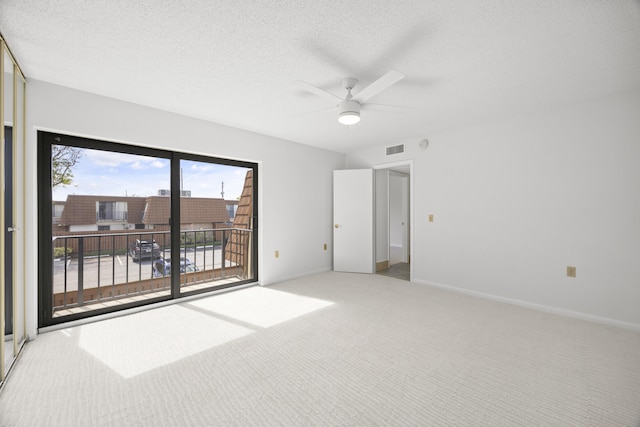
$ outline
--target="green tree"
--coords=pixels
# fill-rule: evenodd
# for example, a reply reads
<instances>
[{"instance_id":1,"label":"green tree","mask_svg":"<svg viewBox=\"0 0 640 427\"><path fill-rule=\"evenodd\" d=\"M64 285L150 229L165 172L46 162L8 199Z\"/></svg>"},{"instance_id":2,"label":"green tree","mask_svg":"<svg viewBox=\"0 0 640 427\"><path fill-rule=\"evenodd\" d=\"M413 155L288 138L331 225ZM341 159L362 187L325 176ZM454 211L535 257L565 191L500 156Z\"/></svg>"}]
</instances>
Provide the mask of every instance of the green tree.
<instances>
[{"instance_id":1,"label":"green tree","mask_svg":"<svg viewBox=\"0 0 640 427\"><path fill-rule=\"evenodd\" d=\"M56 188L58 186L67 186L71 184L74 176L72 171L73 167L77 164L81 156L81 149L73 147L61 145L52 145L52 188Z\"/></svg>"}]
</instances>

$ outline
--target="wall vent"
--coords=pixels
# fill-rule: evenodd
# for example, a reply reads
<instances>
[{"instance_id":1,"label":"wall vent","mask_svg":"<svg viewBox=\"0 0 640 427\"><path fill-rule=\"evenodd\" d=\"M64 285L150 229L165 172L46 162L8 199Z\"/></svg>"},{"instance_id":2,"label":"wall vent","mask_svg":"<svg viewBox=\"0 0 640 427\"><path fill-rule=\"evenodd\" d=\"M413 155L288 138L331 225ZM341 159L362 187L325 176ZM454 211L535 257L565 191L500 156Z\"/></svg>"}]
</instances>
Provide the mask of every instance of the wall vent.
<instances>
[{"instance_id":1,"label":"wall vent","mask_svg":"<svg viewBox=\"0 0 640 427\"><path fill-rule=\"evenodd\" d=\"M386 148L386 155L389 155L403 153L404 151L404 144L399 145Z\"/></svg>"}]
</instances>

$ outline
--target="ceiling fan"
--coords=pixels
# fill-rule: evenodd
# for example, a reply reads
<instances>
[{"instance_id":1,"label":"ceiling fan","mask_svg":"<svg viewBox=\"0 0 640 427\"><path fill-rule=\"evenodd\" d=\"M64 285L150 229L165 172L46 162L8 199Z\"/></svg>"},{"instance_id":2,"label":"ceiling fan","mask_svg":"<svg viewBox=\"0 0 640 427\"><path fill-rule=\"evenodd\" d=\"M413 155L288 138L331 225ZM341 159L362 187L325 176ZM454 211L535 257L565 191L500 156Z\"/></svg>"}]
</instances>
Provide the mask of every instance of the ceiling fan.
<instances>
[{"instance_id":1,"label":"ceiling fan","mask_svg":"<svg viewBox=\"0 0 640 427\"><path fill-rule=\"evenodd\" d=\"M360 122L360 111L364 107L381 105L377 104L366 103L366 101L393 85L405 77L403 74L395 71L390 71L360 91L355 96L351 92L359 81L353 77L345 78L342 82L343 87L347 90L346 96L342 98L335 95L308 83L303 81L298 81L294 83L301 89L336 103L334 108L338 109L338 120L341 124L348 125L352 125Z\"/></svg>"}]
</instances>

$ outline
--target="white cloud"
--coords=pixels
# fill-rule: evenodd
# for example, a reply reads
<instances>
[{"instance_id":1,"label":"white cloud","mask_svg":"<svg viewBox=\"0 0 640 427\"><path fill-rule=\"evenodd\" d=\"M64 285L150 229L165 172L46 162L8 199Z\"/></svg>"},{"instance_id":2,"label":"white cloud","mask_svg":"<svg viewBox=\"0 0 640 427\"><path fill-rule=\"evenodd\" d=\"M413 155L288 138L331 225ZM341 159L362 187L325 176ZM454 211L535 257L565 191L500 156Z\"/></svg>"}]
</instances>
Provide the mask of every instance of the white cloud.
<instances>
[{"instance_id":1,"label":"white cloud","mask_svg":"<svg viewBox=\"0 0 640 427\"><path fill-rule=\"evenodd\" d=\"M82 155L91 161L94 165L104 167L116 167L124 163L128 163L129 156L124 154L90 149L84 149Z\"/></svg>"},{"instance_id":2,"label":"white cloud","mask_svg":"<svg viewBox=\"0 0 640 427\"><path fill-rule=\"evenodd\" d=\"M193 163L190 169L195 171L204 172L212 170L214 167L214 165L203 163Z\"/></svg>"},{"instance_id":3,"label":"white cloud","mask_svg":"<svg viewBox=\"0 0 640 427\"><path fill-rule=\"evenodd\" d=\"M158 158L128 154L103 151L90 149L85 149L83 152L83 157L87 158L94 166L116 168L120 166L127 165L136 170L146 169L147 167L161 168L165 166L165 162Z\"/></svg>"}]
</instances>

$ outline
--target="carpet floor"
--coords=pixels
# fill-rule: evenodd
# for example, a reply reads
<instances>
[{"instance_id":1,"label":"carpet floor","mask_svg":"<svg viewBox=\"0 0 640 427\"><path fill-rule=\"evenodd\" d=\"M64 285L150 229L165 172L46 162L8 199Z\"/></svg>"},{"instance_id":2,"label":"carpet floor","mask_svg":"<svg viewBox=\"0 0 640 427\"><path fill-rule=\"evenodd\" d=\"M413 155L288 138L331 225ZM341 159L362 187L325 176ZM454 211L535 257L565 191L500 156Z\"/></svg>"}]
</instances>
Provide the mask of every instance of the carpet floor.
<instances>
[{"instance_id":1,"label":"carpet floor","mask_svg":"<svg viewBox=\"0 0 640 427\"><path fill-rule=\"evenodd\" d=\"M0 426L361 426L640 426L640 333L468 296L382 276L328 272L266 287L253 287L42 334L27 344L0 394Z\"/></svg>"}]
</instances>

